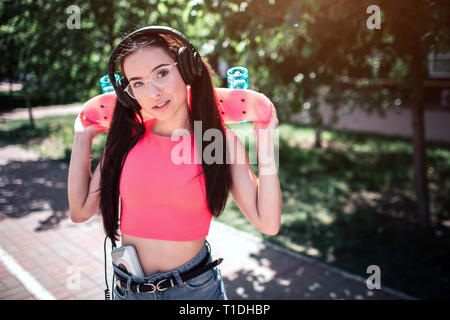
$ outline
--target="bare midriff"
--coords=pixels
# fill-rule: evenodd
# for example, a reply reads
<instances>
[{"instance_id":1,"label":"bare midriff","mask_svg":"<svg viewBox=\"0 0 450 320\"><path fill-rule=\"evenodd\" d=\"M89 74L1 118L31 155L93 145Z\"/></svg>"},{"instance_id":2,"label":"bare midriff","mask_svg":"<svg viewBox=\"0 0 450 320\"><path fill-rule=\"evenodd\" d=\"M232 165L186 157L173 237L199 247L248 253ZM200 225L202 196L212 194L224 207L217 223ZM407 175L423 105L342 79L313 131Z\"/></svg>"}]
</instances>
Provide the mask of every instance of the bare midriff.
<instances>
[{"instance_id":1,"label":"bare midriff","mask_svg":"<svg viewBox=\"0 0 450 320\"><path fill-rule=\"evenodd\" d=\"M133 245L137 252L143 271L146 276L156 273L165 272L175 269L183 265L199 253L205 242L205 238L192 241L173 241L150 239L138 237L122 234L122 246L129 245Z\"/></svg>"}]
</instances>

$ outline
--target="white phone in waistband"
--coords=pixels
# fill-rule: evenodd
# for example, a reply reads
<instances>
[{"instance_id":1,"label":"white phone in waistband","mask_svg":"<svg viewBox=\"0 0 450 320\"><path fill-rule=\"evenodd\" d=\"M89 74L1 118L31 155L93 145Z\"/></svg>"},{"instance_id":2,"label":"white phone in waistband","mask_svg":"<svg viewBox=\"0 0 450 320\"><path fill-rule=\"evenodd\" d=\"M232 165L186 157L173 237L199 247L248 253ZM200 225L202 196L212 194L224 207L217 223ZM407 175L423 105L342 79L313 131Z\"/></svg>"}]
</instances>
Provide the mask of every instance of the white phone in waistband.
<instances>
[{"instance_id":1,"label":"white phone in waistband","mask_svg":"<svg viewBox=\"0 0 450 320\"><path fill-rule=\"evenodd\" d=\"M119 247L119 248L112 250L111 254L113 263L118 267L128 273L136 277L146 277L142 269L136 250L133 246L129 245L127 246Z\"/></svg>"}]
</instances>

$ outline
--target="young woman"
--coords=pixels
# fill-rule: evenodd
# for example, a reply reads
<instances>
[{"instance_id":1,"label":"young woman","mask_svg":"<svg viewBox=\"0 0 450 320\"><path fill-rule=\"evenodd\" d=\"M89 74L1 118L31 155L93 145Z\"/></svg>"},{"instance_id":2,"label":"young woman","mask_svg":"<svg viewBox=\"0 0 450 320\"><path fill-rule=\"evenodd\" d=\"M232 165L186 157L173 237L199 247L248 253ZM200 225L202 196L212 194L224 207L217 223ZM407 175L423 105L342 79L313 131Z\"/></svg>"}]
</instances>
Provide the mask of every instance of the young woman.
<instances>
[{"instance_id":1,"label":"young woman","mask_svg":"<svg viewBox=\"0 0 450 320\"><path fill-rule=\"evenodd\" d=\"M187 86L180 73L177 59L178 49L184 45L179 40L166 34L147 36L131 41L120 57L120 68L128 82L125 92L142 108L137 112L129 106L117 103L107 137L102 159L92 176L90 170L90 153L93 138L105 131L93 126L83 127L78 116L75 125L75 132L68 179L68 190L71 221L84 222L100 210L107 236L117 240L120 234L122 246L131 245L136 249L145 277L138 278L113 265L118 280L114 288L114 299L228 299L217 264L211 266L211 249L206 239L212 216L218 217L224 209L230 192L241 211L251 223L263 233L273 235L278 234L282 206L280 189L273 152L273 132L278 123L275 108L268 123L254 123L258 152L269 158L263 165L259 162L260 178L256 177L249 163L245 147L234 133L224 126L215 100L211 66L202 57L203 73L191 86L191 108L187 100ZM223 136L223 149L216 152L221 161L205 162L203 152L210 142L202 137L207 129L218 130ZM182 142L191 148L193 161L179 164L173 161L173 148ZM142 114L151 116L152 120L144 121ZM201 132L193 129L201 123ZM270 173L263 175L264 169L270 169ZM244 159L238 159L238 155L245 155Z\"/></svg>"}]
</instances>

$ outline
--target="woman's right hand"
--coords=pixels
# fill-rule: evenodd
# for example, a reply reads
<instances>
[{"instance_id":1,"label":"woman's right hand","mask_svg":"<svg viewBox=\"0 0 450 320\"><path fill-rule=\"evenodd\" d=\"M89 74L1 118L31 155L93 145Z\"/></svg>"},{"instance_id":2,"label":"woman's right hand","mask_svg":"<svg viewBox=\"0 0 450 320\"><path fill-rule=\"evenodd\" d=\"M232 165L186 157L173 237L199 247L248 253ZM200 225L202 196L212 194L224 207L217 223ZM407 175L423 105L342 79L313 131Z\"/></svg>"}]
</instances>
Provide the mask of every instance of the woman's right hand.
<instances>
[{"instance_id":1,"label":"woman's right hand","mask_svg":"<svg viewBox=\"0 0 450 320\"><path fill-rule=\"evenodd\" d=\"M81 111L77 116L77 117L74 124L74 131L76 135L80 135L87 136L92 139L98 135L108 131L106 128L98 126L98 125L80 117L81 113Z\"/></svg>"},{"instance_id":2,"label":"woman's right hand","mask_svg":"<svg viewBox=\"0 0 450 320\"><path fill-rule=\"evenodd\" d=\"M113 111L114 110L117 98L115 92L111 92L109 93L101 94L94 97L85 102L80 113L78 115L74 125L75 134L80 135L86 135L92 138L104 132L108 132L109 122L112 117ZM107 119L100 123L90 121L87 119ZM88 112L87 114L83 112ZM89 114L89 117L86 116Z\"/></svg>"}]
</instances>

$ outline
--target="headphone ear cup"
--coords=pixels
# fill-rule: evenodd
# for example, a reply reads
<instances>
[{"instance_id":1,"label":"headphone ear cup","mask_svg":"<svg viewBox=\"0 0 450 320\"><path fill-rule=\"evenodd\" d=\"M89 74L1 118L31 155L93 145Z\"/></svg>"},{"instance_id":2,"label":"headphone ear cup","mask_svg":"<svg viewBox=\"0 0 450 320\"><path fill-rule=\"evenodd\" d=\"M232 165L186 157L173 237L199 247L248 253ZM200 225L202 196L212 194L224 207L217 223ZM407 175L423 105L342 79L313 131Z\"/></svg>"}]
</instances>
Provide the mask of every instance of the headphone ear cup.
<instances>
[{"instance_id":1,"label":"headphone ear cup","mask_svg":"<svg viewBox=\"0 0 450 320\"><path fill-rule=\"evenodd\" d=\"M201 58L199 53L196 50L193 54L192 56L191 54L193 60L192 61L193 75L194 73L196 77L200 77L202 75L203 69L203 62Z\"/></svg>"},{"instance_id":2,"label":"headphone ear cup","mask_svg":"<svg viewBox=\"0 0 450 320\"><path fill-rule=\"evenodd\" d=\"M195 65L194 65L195 63L192 51L188 48L185 48L184 53L184 58L186 62L186 68L188 69L192 79L194 79L196 75Z\"/></svg>"},{"instance_id":3,"label":"headphone ear cup","mask_svg":"<svg viewBox=\"0 0 450 320\"><path fill-rule=\"evenodd\" d=\"M192 74L190 68L189 63L186 56L187 55L186 48L187 47L180 47L178 51L178 65L180 73L183 79L186 84L192 84L193 80Z\"/></svg>"},{"instance_id":4,"label":"headphone ear cup","mask_svg":"<svg viewBox=\"0 0 450 320\"><path fill-rule=\"evenodd\" d=\"M181 47L178 52L178 60L180 68L180 72L186 84L192 84L195 80L197 78L201 76L203 68L203 63L200 56L197 51L188 47Z\"/></svg>"}]
</instances>

